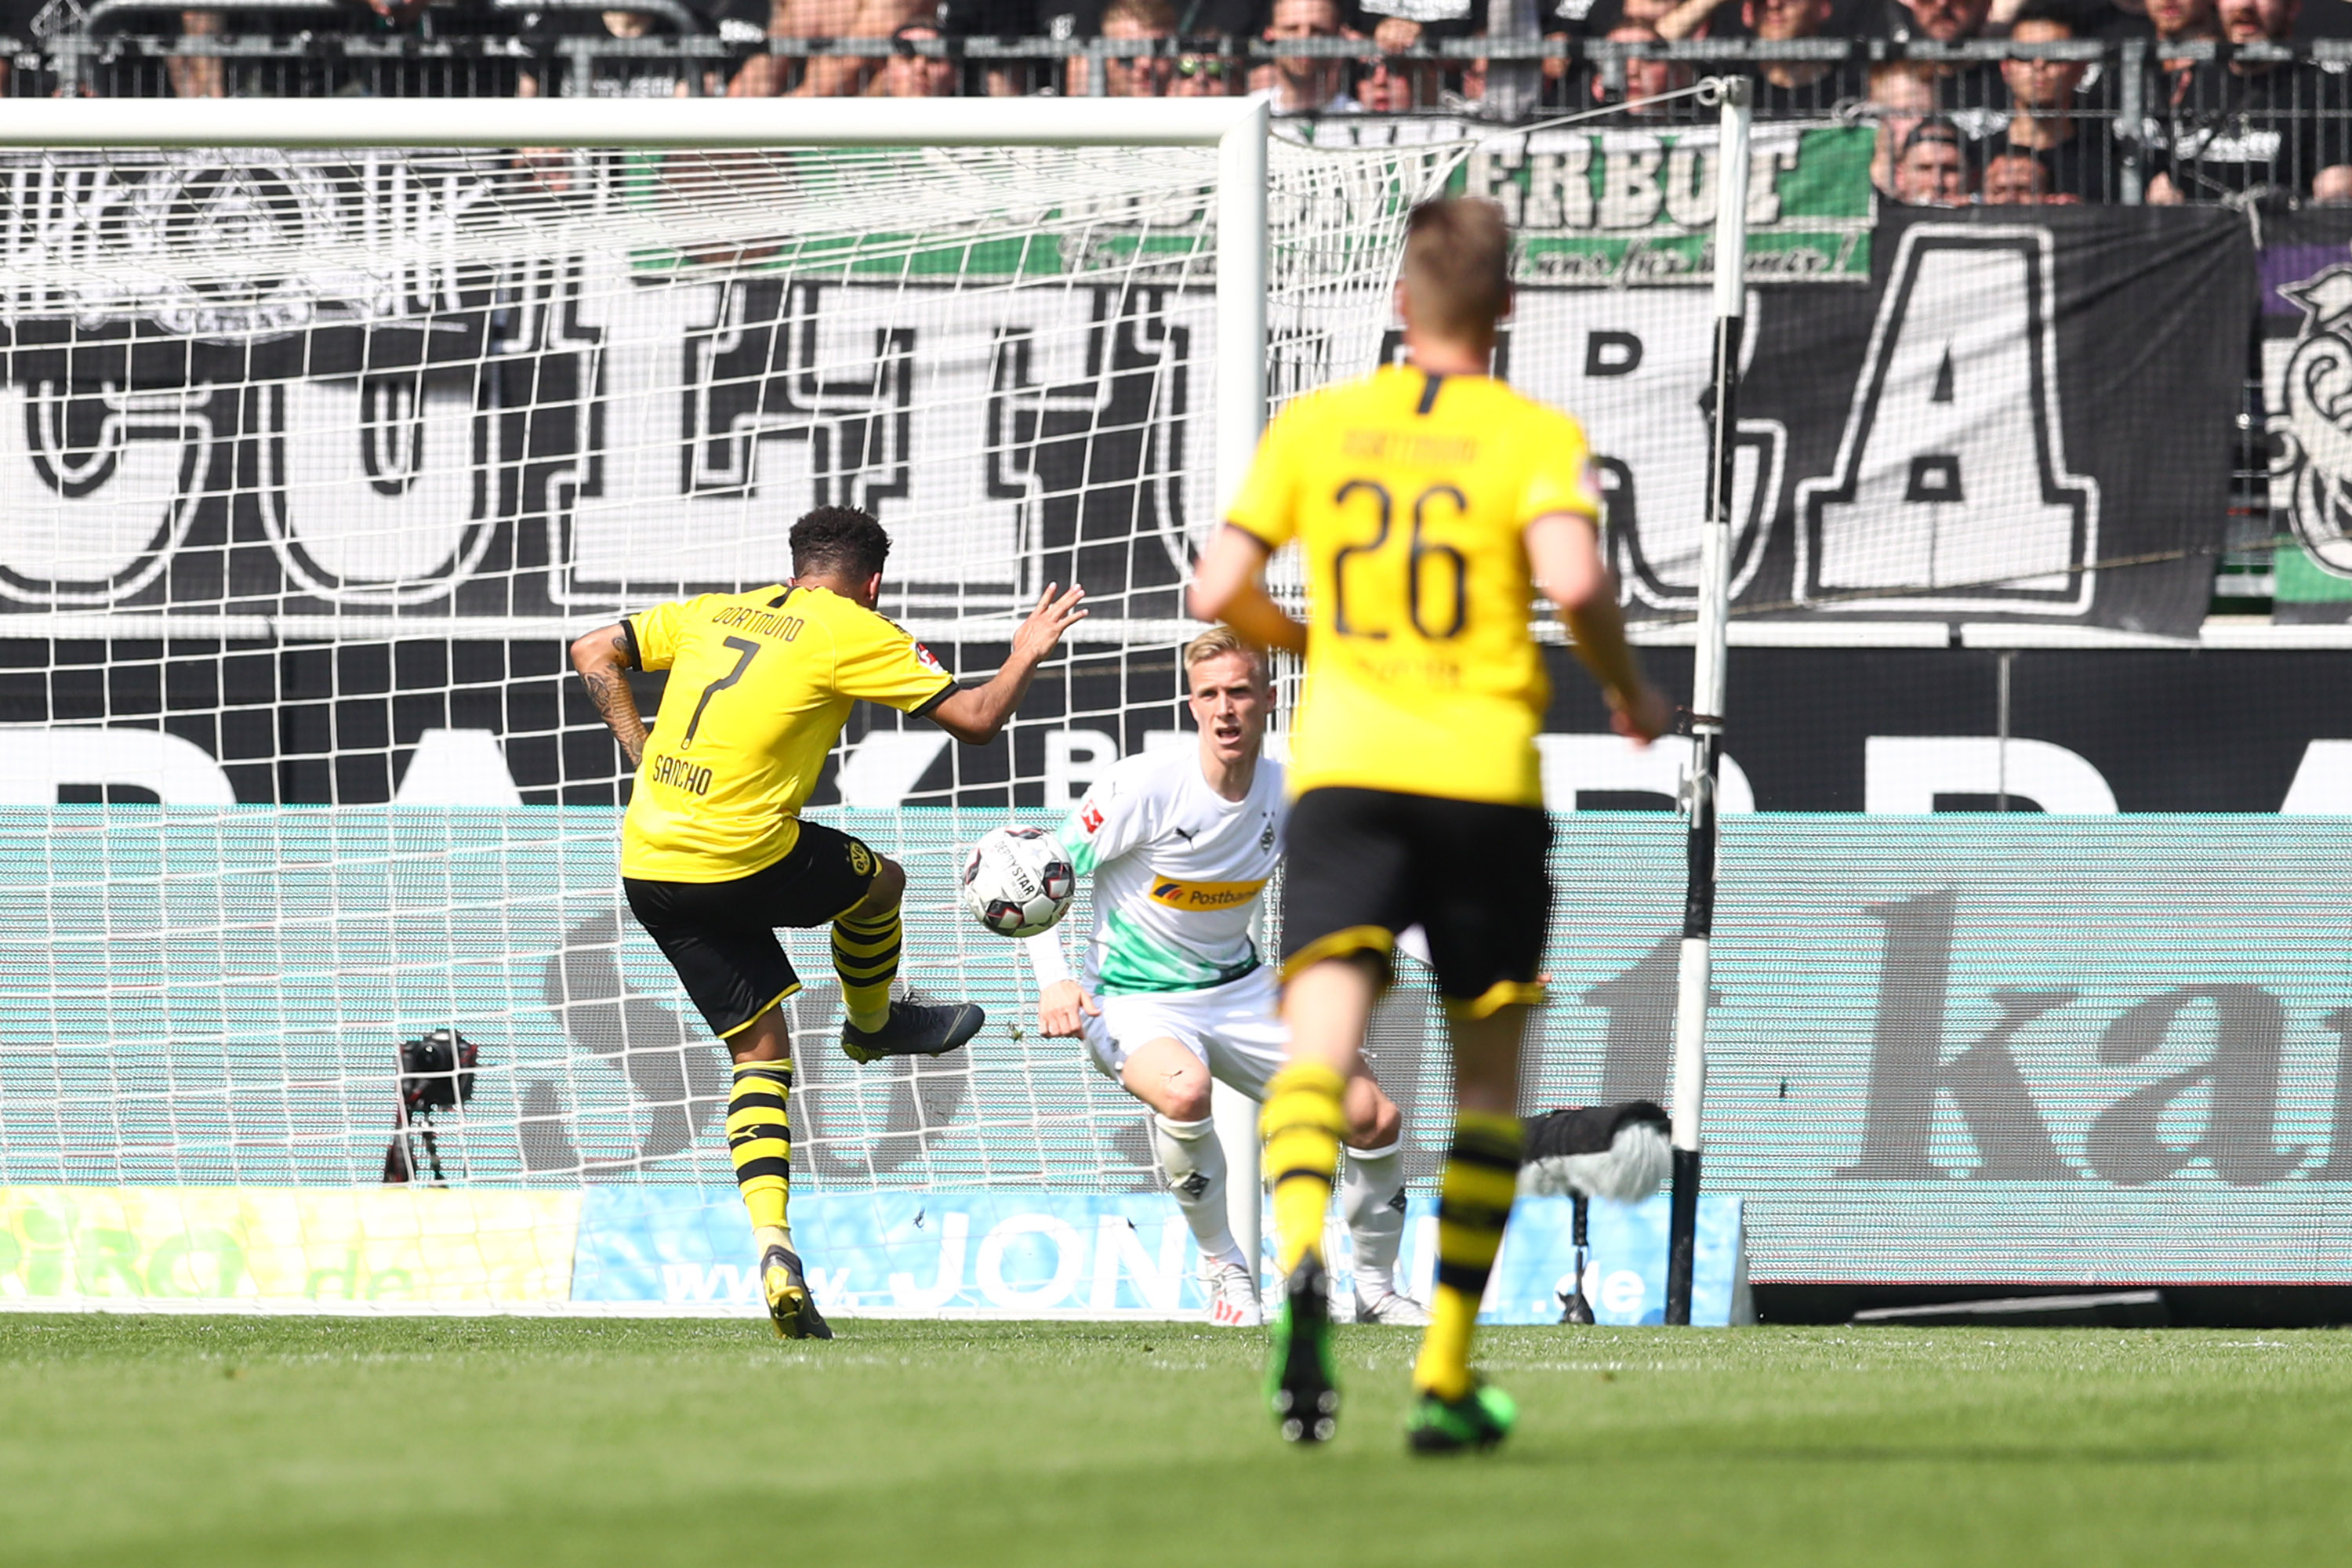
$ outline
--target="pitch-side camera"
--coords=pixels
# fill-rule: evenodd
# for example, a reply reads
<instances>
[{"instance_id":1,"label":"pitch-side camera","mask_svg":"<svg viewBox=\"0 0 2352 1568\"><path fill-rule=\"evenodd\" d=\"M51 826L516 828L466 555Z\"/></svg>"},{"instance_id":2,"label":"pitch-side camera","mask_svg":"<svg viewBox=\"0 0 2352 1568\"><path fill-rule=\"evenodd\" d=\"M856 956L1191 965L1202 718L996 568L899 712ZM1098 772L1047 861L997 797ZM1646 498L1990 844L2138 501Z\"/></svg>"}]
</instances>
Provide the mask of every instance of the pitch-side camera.
<instances>
[{"instance_id":1,"label":"pitch-side camera","mask_svg":"<svg viewBox=\"0 0 2352 1568\"><path fill-rule=\"evenodd\" d=\"M454 1028L441 1028L401 1043L397 1048L399 1100L395 1110L395 1134L386 1152L383 1180L389 1184L417 1180L420 1148L434 1184L446 1184L433 1119L436 1112L454 1111L472 1098L479 1049Z\"/></svg>"}]
</instances>

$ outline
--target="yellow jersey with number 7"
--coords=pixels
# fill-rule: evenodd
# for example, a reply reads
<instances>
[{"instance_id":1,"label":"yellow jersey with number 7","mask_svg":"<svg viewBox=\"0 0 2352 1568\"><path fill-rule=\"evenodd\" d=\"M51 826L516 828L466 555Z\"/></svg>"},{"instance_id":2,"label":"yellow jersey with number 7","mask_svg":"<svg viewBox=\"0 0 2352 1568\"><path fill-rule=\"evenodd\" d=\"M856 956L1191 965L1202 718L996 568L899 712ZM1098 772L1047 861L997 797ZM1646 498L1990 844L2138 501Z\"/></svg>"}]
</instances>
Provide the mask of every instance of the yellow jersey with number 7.
<instances>
[{"instance_id":1,"label":"yellow jersey with number 7","mask_svg":"<svg viewBox=\"0 0 2352 1568\"><path fill-rule=\"evenodd\" d=\"M745 594L709 595L656 605L621 622L636 668L670 672L623 824L622 874L635 879L701 883L732 880L762 869L789 854L798 839L798 813L812 794L855 700L925 714L955 689L955 682L922 645L889 620L824 588L771 586Z\"/></svg>"},{"instance_id":2,"label":"yellow jersey with number 7","mask_svg":"<svg viewBox=\"0 0 2352 1568\"><path fill-rule=\"evenodd\" d=\"M1534 592L1522 534L1534 520L1560 512L1599 521L1601 504L1586 438L1578 422L1484 375L1439 375L1398 364L1294 400L1268 427L1229 521L1273 549L1297 539L1306 557L1310 606L1305 688L1294 723L1289 775L1294 794L1322 786L1352 786L1472 801L1540 805L1540 769L1535 743L1550 689L1529 626Z\"/></svg>"}]
</instances>

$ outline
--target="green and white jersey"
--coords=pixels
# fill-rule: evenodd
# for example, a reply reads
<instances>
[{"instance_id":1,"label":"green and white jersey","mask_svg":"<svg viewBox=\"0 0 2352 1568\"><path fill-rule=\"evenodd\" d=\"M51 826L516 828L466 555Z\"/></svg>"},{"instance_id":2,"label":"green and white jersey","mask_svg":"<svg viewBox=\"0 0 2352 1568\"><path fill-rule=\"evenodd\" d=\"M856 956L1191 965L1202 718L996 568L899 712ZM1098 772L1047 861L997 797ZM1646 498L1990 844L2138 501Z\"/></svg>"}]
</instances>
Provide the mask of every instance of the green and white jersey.
<instances>
[{"instance_id":1,"label":"green and white jersey","mask_svg":"<svg viewBox=\"0 0 2352 1568\"><path fill-rule=\"evenodd\" d=\"M1249 931L1262 895L1280 858L1287 801L1280 764L1261 756L1249 794L1238 803L1223 799L1206 782L1195 745L1155 750L1122 760L1101 776L1055 834L1080 874L1093 877L1093 925L1080 962L1082 982L1090 992L1110 995L1199 990L1228 983L1254 970L1261 962ZM1030 955L1042 984L1066 975L1057 931L1029 940Z\"/></svg>"}]
</instances>

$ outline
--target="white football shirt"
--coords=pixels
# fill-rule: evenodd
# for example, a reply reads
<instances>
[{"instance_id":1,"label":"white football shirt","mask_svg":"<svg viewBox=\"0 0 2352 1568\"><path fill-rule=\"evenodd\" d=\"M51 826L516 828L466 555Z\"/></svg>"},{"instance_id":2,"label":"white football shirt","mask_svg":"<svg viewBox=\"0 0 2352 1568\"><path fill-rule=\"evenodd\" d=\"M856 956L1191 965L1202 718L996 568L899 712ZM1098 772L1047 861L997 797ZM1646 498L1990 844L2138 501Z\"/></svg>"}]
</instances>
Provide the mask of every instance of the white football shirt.
<instances>
[{"instance_id":1,"label":"white football shirt","mask_svg":"<svg viewBox=\"0 0 2352 1568\"><path fill-rule=\"evenodd\" d=\"M1219 796L1203 777L1197 744L1164 747L1123 759L1100 776L1055 834L1080 874L1093 876L1093 926L1080 963L1084 984L1099 994L1121 994L1199 990L1228 983L1254 970L1261 961L1250 931L1264 890L1280 859L1286 801L1282 766L1262 755L1247 796L1236 803ZM1066 974L1057 931L1029 939L1029 952L1042 984Z\"/></svg>"}]
</instances>

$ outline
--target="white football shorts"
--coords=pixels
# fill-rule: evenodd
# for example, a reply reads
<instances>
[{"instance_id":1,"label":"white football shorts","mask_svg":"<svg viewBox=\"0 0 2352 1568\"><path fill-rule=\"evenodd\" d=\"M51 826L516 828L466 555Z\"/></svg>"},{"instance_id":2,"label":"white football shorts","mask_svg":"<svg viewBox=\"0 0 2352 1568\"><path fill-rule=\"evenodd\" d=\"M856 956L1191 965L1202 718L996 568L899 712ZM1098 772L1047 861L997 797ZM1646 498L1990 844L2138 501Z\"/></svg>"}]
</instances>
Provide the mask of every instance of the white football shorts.
<instances>
[{"instance_id":1,"label":"white football shorts","mask_svg":"<svg viewBox=\"0 0 2352 1568\"><path fill-rule=\"evenodd\" d=\"M1171 1038L1206 1063L1213 1079L1262 1101L1269 1080L1285 1065L1287 1031L1279 1016L1279 994L1273 965L1263 965L1250 973L1219 986L1193 991L1097 996L1101 1015L1086 1020L1086 1040L1097 1068L1117 1082L1129 1055L1152 1039Z\"/></svg>"}]
</instances>

